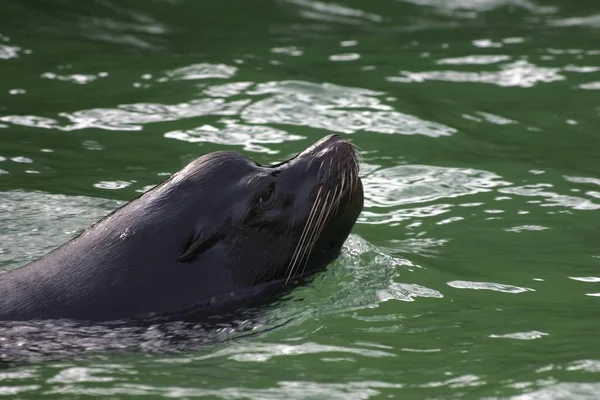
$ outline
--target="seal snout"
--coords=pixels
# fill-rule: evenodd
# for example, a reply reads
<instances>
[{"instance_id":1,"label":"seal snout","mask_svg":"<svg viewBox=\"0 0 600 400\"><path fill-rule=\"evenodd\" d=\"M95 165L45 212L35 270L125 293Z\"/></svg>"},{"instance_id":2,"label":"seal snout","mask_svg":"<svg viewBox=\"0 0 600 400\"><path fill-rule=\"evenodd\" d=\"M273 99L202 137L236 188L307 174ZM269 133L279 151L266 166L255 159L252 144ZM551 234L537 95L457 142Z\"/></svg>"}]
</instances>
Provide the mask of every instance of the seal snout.
<instances>
[{"instance_id":1,"label":"seal snout","mask_svg":"<svg viewBox=\"0 0 600 400\"><path fill-rule=\"evenodd\" d=\"M286 272L286 282L296 274L303 275L305 271L316 270L334 260L339 254L343 245L358 217L363 207L363 188L360 180L358 155L353 144L340 135L331 135L320 140L300 155L296 161L303 166L302 178L310 189L309 200L310 208L302 207L306 212L303 219L303 228Z\"/></svg>"},{"instance_id":2,"label":"seal snout","mask_svg":"<svg viewBox=\"0 0 600 400\"><path fill-rule=\"evenodd\" d=\"M352 143L340 135L330 135L315 144L311 149L314 159L313 163L318 165L318 177L317 175L318 186L325 186L326 189L335 190L338 196L347 195L352 195L353 190L357 189L360 183L359 172L360 167L356 150Z\"/></svg>"},{"instance_id":3,"label":"seal snout","mask_svg":"<svg viewBox=\"0 0 600 400\"><path fill-rule=\"evenodd\" d=\"M351 142L342 136L341 135L333 134L326 137L317 142L306 151L313 151L315 155L324 154L338 149L343 149L350 152L354 153L354 147Z\"/></svg>"}]
</instances>

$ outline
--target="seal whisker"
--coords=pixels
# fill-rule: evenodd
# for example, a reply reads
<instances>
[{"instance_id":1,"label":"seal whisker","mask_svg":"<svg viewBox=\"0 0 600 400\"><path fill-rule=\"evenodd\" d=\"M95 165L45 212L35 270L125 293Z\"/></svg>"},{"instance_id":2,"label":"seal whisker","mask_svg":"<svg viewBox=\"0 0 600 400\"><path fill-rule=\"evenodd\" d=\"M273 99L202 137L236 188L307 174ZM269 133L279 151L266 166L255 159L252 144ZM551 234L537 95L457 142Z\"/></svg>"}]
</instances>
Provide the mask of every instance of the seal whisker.
<instances>
[{"instance_id":1,"label":"seal whisker","mask_svg":"<svg viewBox=\"0 0 600 400\"><path fill-rule=\"evenodd\" d=\"M346 165L338 165L335 172L333 168L334 157L330 158L329 168L327 170L327 174L326 181L335 181L331 178L337 170L337 180L341 182L332 189L327 189L324 199L321 191L313 204L309 217L305 226L289 267L286 283L302 264L302 271L300 275L303 276L310 258L311 254L327 223L331 216L338 212L346 191L348 192L348 203L350 203L353 194L356 189L358 175L357 154L353 150L351 154L352 159L352 163L349 168L342 168ZM319 167L319 177L324 164L324 160ZM340 148L336 147L334 152L336 155Z\"/></svg>"},{"instance_id":2,"label":"seal whisker","mask_svg":"<svg viewBox=\"0 0 600 400\"><path fill-rule=\"evenodd\" d=\"M317 219L310 234L310 239L309 239L305 248L305 253L300 261L304 261L301 276L303 275L305 268L306 264L308 260L321 231L321 228L325 219L322 218L326 214L329 207L329 196L332 192L328 191L327 195L322 207L321 206L319 216Z\"/></svg>"},{"instance_id":3,"label":"seal whisker","mask_svg":"<svg viewBox=\"0 0 600 400\"><path fill-rule=\"evenodd\" d=\"M350 194L348 197L348 205L352 199L352 195L359 184L359 180L358 169L354 167L351 171L350 178L349 176L350 181L350 185L351 189L350 190Z\"/></svg>"},{"instance_id":4,"label":"seal whisker","mask_svg":"<svg viewBox=\"0 0 600 400\"><path fill-rule=\"evenodd\" d=\"M292 275L295 268L295 264L297 263L297 259L302 249L304 240L309 222L307 220L307 223L303 229L301 236L296 246L289 265L286 271L286 279L285 284L287 284ZM311 218L309 215L309 219ZM312 216L312 209L311 214ZM314 209L314 203L313 206Z\"/></svg>"},{"instance_id":5,"label":"seal whisker","mask_svg":"<svg viewBox=\"0 0 600 400\"><path fill-rule=\"evenodd\" d=\"M285 284L287 284L292 275L299 256L302 251L303 245L315 215L318 208L318 204L321 199L321 194L323 187L321 186L316 196L314 201L306 223L304 227L297 245L292 257L288 270L286 274L287 276Z\"/></svg>"},{"instance_id":6,"label":"seal whisker","mask_svg":"<svg viewBox=\"0 0 600 400\"><path fill-rule=\"evenodd\" d=\"M311 227L312 231L309 236L310 238L305 249L305 254L303 256L305 260L305 267L311 252L315 244L321 230L320 226L323 220L323 216L329 212L329 195L331 194L331 190L328 189L322 207L319 207L320 212L315 224L314 227ZM333 159L329 159L329 168L327 171L327 182L330 178L331 174L331 170ZM300 262L303 261L301 257Z\"/></svg>"},{"instance_id":7,"label":"seal whisker","mask_svg":"<svg viewBox=\"0 0 600 400\"><path fill-rule=\"evenodd\" d=\"M339 209L339 206L341 202L340 200L342 195L343 195L345 187L346 173L345 169L343 172L342 170L342 177L340 187L340 192L336 202L335 212L337 213Z\"/></svg>"},{"instance_id":8,"label":"seal whisker","mask_svg":"<svg viewBox=\"0 0 600 400\"><path fill-rule=\"evenodd\" d=\"M322 232L327 221L331 217L331 212L338 202L339 205L339 197L340 199L338 192L339 188L337 186L331 199L331 204L325 203L314 231L312 238L308 247L308 253L305 260L301 274L302 277L304 273L308 259L316 243Z\"/></svg>"},{"instance_id":9,"label":"seal whisker","mask_svg":"<svg viewBox=\"0 0 600 400\"><path fill-rule=\"evenodd\" d=\"M357 165L358 163L359 165L364 163L364 157L360 150L357 148L354 153L354 157Z\"/></svg>"},{"instance_id":10,"label":"seal whisker","mask_svg":"<svg viewBox=\"0 0 600 400\"><path fill-rule=\"evenodd\" d=\"M349 179L350 193L353 193L354 189L354 169L351 169L349 172ZM351 197L350 195L349 197Z\"/></svg>"},{"instance_id":11,"label":"seal whisker","mask_svg":"<svg viewBox=\"0 0 600 400\"><path fill-rule=\"evenodd\" d=\"M358 163L362 163L363 162L362 155L362 148L354 143L350 143L353 149L353 151L355 159Z\"/></svg>"},{"instance_id":12,"label":"seal whisker","mask_svg":"<svg viewBox=\"0 0 600 400\"><path fill-rule=\"evenodd\" d=\"M302 255L298 260L298 263L307 262L315 242L318 237L319 227L321 223L323 214L327 210L329 199L330 193L332 192L328 190L327 194L323 203L324 204L318 206L319 213L314 215L318 215L317 219L312 221L308 235L305 238L305 242L303 248L304 251Z\"/></svg>"}]
</instances>

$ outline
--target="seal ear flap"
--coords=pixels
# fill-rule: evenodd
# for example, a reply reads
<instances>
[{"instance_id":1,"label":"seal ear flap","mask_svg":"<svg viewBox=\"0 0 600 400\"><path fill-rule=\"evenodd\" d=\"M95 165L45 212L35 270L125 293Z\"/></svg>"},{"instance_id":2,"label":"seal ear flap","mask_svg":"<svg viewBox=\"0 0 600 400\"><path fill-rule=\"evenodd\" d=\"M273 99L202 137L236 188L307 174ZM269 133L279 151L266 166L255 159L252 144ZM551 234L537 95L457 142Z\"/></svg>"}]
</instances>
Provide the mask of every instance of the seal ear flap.
<instances>
[{"instance_id":1,"label":"seal ear flap","mask_svg":"<svg viewBox=\"0 0 600 400\"><path fill-rule=\"evenodd\" d=\"M187 242L183 249L183 252L178 259L179 262L185 263L189 263L214 246L217 242L223 238L223 235L218 232L215 232L211 235L203 231L201 232L194 232L194 233Z\"/></svg>"}]
</instances>

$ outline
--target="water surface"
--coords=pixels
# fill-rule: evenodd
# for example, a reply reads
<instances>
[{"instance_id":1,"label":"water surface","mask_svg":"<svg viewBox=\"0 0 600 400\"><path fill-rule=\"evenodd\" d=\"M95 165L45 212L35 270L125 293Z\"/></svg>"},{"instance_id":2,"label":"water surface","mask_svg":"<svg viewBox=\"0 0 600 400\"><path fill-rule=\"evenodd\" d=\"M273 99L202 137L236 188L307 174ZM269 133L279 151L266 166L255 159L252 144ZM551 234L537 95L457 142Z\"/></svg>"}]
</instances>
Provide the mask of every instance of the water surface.
<instances>
[{"instance_id":1,"label":"water surface","mask_svg":"<svg viewBox=\"0 0 600 400\"><path fill-rule=\"evenodd\" d=\"M68 240L98 218L160 182L198 156L216 150L235 150L265 164L286 159L330 132L346 135L362 150L366 205L341 258L311 283L267 309L255 335L241 335L224 329L213 342L174 354L157 351L170 334L149 332L135 350L98 352L79 342L81 356L13 365L0 372L0 393L18 398L154 397L243 399L510 398L522 399L597 398L600 391L600 339L597 333L600 291L600 172L598 168L600 107L600 6L593 1L523 0L382 0L374 1L246 0L60 1L4 0L0 10L0 269L16 268ZM21 346L33 343L25 330Z\"/></svg>"}]
</instances>

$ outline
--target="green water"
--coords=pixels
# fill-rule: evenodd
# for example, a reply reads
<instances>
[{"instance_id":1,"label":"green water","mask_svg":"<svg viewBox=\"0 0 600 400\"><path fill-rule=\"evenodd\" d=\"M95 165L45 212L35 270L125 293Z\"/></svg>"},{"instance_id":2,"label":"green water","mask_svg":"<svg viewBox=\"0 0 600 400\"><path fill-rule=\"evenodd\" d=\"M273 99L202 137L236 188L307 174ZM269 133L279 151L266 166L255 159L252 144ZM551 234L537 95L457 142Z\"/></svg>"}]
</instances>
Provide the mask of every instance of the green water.
<instances>
[{"instance_id":1,"label":"green water","mask_svg":"<svg viewBox=\"0 0 600 400\"><path fill-rule=\"evenodd\" d=\"M130 0L126 1L2 0L0 12L0 269L14 268L51 250L123 202L161 181L202 153L224 149L245 153L261 163L272 163L293 155L330 132L345 134L362 149L365 207L341 258L311 283L268 311L290 321L252 337L231 339L193 351L174 354L155 352L110 352L88 358L22 364L0 371L0 394L20 398L145 397L255 399L498 398L539 399L600 398L600 233L600 134L600 5L597 1L521 0L340 0L336 2L309 0Z\"/></svg>"}]
</instances>

